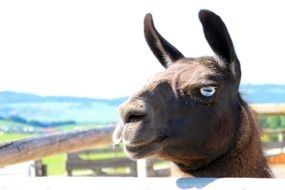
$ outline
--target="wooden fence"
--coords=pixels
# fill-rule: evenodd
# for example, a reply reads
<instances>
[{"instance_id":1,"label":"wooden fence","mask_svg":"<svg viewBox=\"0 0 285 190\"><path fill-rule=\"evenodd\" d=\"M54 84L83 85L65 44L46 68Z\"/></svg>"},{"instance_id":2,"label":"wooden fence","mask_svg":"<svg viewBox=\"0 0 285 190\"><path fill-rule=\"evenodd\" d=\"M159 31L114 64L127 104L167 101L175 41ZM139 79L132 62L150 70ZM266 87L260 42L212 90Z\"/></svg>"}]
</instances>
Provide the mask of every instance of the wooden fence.
<instances>
[{"instance_id":1,"label":"wooden fence","mask_svg":"<svg viewBox=\"0 0 285 190\"><path fill-rule=\"evenodd\" d=\"M98 176L130 176L135 177L139 176L148 177L163 177L170 176L170 164L169 162L157 159L148 159L137 161L132 160L126 157L123 151L122 147L119 146L114 149L112 146L107 146L107 147L91 149L92 150L85 150L77 152L69 153L67 154L66 165L65 165L68 176ZM100 159L101 155L111 155L102 159Z\"/></svg>"},{"instance_id":2,"label":"wooden fence","mask_svg":"<svg viewBox=\"0 0 285 190\"><path fill-rule=\"evenodd\" d=\"M162 160L156 159L152 159L140 160L138 163L125 157L121 157L123 150L119 146L114 150L112 146L102 148L97 148L90 150L81 151L67 154L66 166L66 170L69 176L73 176L72 171L81 171L78 175L107 176L128 176L159 177L163 177L170 176L170 163ZM265 131L267 138L273 139L277 139L277 141L272 141L269 143L265 143L263 148L268 161L271 165L278 164L285 164L285 156L281 153L284 153L284 148L285 142L283 137L285 132L285 130L279 130L269 131ZM110 157L103 160L97 159L95 158L102 153L112 153L110 152L116 153ZM82 172L88 170L94 171L92 173L82 174ZM117 170L117 168L121 168L123 167L126 169ZM109 171L105 172L103 170L109 170ZM114 169L110 171L110 167L111 168Z\"/></svg>"},{"instance_id":3,"label":"wooden fence","mask_svg":"<svg viewBox=\"0 0 285 190\"><path fill-rule=\"evenodd\" d=\"M112 134L114 130L114 127L107 128L96 129L82 130L76 130L71 132L61 133L56 133L29 138L0 144L0 167L30 160L37 160L41 158L62 153L74 152L76 151L89 149L101 145L112 144Z\"/></svg>"},{"instance_id":4,"label":"wooden fence","mask_svg":"<svg viewBox=\"0 0 285 190\"><path fill-rule=\"evenodd\" d=\"M255 112L259 115L285 115L285 104L252 104L251 106Z\"/></svg>"},{"instance_id":5,"label":"wooden fence","mask_svg":"<svg viewBox=\"0 0 285 190\"><path fill-rule=\"evenodd\" d=\"M130 176L137 177L137 165L136 161L130 159L125 156L121 156L122 152L123 153L121 148L103 147L105 148L99 148L71 153L67 154L66 166L66 170L69 177L74 175L73 171L84 170L90 170L94 173L88 174L86 175L107 176ZM109 153L113 153L111 157L104 157L104 159L100 159L100 155L104 154L105 155ZM115 172L111 171L103 171L106 170L116 170L116 168L121 168L125 168ZM98 157L99 154L99 158L95 159L94 158Z\"/></svg>"},{"instance_id":6,"label":"wooden fence","mask_svg":"<svg viewBox=\"0 0 285 190\"><path fill-rule=\"evenodd\" d=\"M271 130L273 129L268 129L263 131L263 136L265 136L269 142L267 144L266 141L263 145L263 149L265 150L265 154L267 150L267 154L265 155L272 155L277 154L280 152L284 152L283 151L285 147L285 141L284 137L285 133L285 129L277 129ZM278 151L270 151L275 149L279 149L279 152Z\"/></svg>"}]
</instances>

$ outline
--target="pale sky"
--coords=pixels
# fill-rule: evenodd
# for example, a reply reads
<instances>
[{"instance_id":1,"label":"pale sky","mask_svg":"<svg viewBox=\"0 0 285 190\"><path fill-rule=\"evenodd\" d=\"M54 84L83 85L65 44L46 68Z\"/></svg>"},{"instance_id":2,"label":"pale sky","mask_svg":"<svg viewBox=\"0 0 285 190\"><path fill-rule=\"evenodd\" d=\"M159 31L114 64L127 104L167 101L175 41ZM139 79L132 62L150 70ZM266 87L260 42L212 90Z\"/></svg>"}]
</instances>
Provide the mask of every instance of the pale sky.
<instances>
[{"instance_id":1,"label":"pale sky","mask_svg":"<svg viewBox=\"0 0 285 190\"><path fill-rule=\"evenodd\" d=\"M110 0L92 1L52 0L47 1L33 0L12 0L10 1L0 1L0 63L2 68L0 75L0 91L7 90L35 93L41 95L56 95L85 96L99 98L111 98L129 95L141 87L152 74L163 70L145 43L143 32L143 19L145 14L149 12L153 14L154 21L158 30L165 38L179 49L185 56L194 57L213 54L205 40L198 18L198 11L203 8L209 9L220 15L226 24L233 40L237 53L242 65L242 83L285 83L284 70L285 61L283 59L285 52L285 5L283 1L233 1L223 0L219 1L187 0L172 1L162 0L146 0L142 1L128 0Z\"/></svg>"}]
</instances>

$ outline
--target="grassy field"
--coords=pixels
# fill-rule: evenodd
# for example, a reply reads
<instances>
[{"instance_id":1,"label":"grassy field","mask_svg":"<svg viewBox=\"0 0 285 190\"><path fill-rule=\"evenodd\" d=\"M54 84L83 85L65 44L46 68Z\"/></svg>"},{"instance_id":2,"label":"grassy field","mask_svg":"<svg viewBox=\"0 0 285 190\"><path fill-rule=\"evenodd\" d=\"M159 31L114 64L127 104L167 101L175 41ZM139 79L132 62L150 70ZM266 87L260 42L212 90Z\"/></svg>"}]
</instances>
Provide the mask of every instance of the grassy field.
<instances>
[{"instance_id":1,"label":"grassy field","mask_svg":"<svg viewBox=\"0 0 285 190\"><path fill-rule=\"evenodd\" d=\"M48 176L59 176L66 175L65 166L66 154L58 154L58 155L47 157L43 159L42 158L43 164L46 164L47 166L48 171L47 172Z\"/></svg>"},{"instance_id":2,"label":"grassy field","mask_svg":"<svg viewBox=\"0 0 285 190\"><path fill-rule=\"evenodd\" d=\"M7 134L5 133L6 134L2 133L4 134L0 134L0 140L1 144L3 142L8 142L14 140L19 140L25 138L30 137L33 135L27 134L21 134L11 133Z\"/></svg>"}]
</instances>

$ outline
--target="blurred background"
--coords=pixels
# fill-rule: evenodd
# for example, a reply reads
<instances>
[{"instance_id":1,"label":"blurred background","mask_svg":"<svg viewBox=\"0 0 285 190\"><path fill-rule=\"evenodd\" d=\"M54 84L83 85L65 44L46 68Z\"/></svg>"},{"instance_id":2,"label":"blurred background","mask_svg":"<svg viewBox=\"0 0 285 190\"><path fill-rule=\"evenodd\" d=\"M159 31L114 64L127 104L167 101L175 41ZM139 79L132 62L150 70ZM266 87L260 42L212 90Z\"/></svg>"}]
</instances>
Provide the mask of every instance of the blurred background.
<instances>
[{"instance_id":1,"label":"blurred background","mask_svg":"<svg viewBox=\"0 0 285 190\"><path fill-rule=\"evenodd\" d=\"M136 1L126 0L83 1L63 0L37 1L30 0L24 1L0 1L0 62L2 67L0 77L0 141L4 142L54 132L59 132L77 129L98 128L117 125L118 119L117 107L128 98L131 94L144 85L148 78L163 68L155 58L144 41L143 26L143 19L146 13L152 12L157 29L166 39L177 47L185 56L194 57L213 54L204 38L201 26L197 17L199 9L209 9L220 15L226 24L233 40L242 68L242 82L240 90L243 96L250 104L258 106L268 104L283 108L285 103L285 83L283 58L285 41L284 6L282 1L258 1L236 2L223 0L211 1L194 1L185 0L177 1L155 0ZM285 111L277 114L261 114L258 118L263 130L269 132L263 134L262 139L264 143L277 142L283 147L283 137L285 126ZM39 167L40 173L44 171L44 175L72 175L66 170L68 156L63 154L42 159L31 167ZM120 151L113 153L105 152L94 156L80 157L84 159L99 160L115 157L123 158L124 154ZM115 174L126 170L122 168L103 171L93 170L87 175L101 175ZM15 173L15 168L8 172L0 168L0 176ZM165 167L164 163L156 167ZM86 174L79 171L80 175ZM26 172L21 170L21 174Z\"/></svg>"}]
</instances>

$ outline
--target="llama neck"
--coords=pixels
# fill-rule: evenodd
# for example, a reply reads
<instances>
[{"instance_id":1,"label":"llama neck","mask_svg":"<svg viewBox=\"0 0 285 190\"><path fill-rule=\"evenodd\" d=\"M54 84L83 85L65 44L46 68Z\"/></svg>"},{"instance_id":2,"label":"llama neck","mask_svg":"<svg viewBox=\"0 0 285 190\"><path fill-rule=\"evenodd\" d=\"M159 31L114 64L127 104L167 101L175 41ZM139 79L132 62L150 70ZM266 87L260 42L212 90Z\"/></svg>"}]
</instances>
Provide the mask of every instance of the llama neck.
<instances>
[{"instance_id":1,"label":"llama neck","mask_svg":"<svg viewBox=\"0 0 285 190\"><path fill-rule=\"evenodd\" d=\"M252 110L246 105L242 109L242 113L240 118L241 124L237 136L233 145L231 149L225 154L213 161L211 163L196 170L190 170L184 169L180 167L173 163L172 172L172 176L210 177L272 177L271 172L267 164L262 152L260 139L259 136L259 129L256 123L254 114Z\"/></svg>"}]
</instances>

